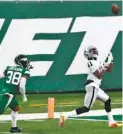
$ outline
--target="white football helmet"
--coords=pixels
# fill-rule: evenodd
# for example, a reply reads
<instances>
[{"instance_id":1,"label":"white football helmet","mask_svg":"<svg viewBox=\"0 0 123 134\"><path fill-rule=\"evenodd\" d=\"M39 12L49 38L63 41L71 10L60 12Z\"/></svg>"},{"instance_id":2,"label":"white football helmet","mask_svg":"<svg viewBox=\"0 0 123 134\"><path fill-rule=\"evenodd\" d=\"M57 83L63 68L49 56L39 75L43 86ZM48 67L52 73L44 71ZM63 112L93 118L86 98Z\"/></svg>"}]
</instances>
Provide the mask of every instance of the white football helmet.
<instances>
[{"instance_id":1,"label":"white football helmet","mask_svg":"<svg viewBox=\"0 0 123 134\"><path fill-rule=\"evenodd\" d=\"M98 51L96 47L90 46L88 47L84 50L84 55L86 59L95 58L97 58L98 54Z\"/></svg>"}]
</instances>

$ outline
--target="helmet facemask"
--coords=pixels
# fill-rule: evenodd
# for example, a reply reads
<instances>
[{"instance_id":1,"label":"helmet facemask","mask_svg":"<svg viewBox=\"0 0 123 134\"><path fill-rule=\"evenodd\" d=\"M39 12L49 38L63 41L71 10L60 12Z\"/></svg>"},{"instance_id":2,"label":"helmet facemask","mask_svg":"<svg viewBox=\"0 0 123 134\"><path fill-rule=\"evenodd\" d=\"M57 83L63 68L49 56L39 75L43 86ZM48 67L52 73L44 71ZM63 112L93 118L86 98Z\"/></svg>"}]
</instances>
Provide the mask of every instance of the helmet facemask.
<instances>
[{"instance_id":1,"label":"helmet facemask","mask_svg":"<svg viewBox=\"0 0 123 134\"><path fill-rule=\"evenodd\" d=\"M98 51L96 47L90 46L86 49L85 48L84 55L86 58L87 59L93 58L97 58L98 54Z\"/></svg>"},{"instance_id":2,"label":"helmet facemask","mask_svg":"<svg viewBox=\"0 0 123 134\"><path fill-rule=\"evenodd\" d=\"M90 58L97 58L98 54L98 52L97 48L94 47L89 50L90 56Z\"/></svg>"},{"instance_id":3,"label":"helmet facemask","mask_svg":"<svg viewBox=\"0 0 123 134\"><path fill-rule=\"evenodd\" d=\"M15 58L15 62L18 66L19 65L24 68L28 69L32 69L33 68L31 64L30 66L30 61L28 59L25 55L19 55Z\"/></svg>"}]
</instances>

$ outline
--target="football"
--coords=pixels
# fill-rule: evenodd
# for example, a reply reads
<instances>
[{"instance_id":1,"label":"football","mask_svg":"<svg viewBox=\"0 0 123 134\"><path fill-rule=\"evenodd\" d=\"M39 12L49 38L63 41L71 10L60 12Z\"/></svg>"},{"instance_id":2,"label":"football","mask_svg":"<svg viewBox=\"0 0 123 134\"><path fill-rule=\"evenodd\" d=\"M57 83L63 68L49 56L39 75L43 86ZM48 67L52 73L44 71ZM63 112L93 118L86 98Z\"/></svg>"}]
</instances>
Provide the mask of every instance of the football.
<instances>
[{"instance_id":1,"label":"football","mask_svg":"<svg viewBox=\"0 0 123 134\"><path fill-rule=\"evenodd\" d=\"M113 13L113 14L118 15L120 9L119 8L117 4L113 4L111 8L111 9Z\"/></svg>"}]
</instances>

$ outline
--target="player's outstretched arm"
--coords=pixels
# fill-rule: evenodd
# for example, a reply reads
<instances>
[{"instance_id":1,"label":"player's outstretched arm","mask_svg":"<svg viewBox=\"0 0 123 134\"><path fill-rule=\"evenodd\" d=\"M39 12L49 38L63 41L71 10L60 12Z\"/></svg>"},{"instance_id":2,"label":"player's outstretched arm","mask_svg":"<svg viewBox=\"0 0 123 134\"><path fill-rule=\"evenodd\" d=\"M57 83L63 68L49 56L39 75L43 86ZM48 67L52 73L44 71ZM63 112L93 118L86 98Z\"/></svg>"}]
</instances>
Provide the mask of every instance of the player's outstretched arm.
<instances>
[{"instance_id":1,"label":"player's outstretched arm","mask_svg":"<svg viewBox=\"0 0 123 134\"><path fill-rule=\"evenodd\" d=\"M112 72L113 68L113 62L111 63L107 66L105 67L107 68L106 72Z\"/></svg>"},{"instance_id":2,"label":"player's outstretched arm","mask_svg":"<svg viewBox=\"0 0 123 134\"><path fill-rule=\"evenodd\" d=\"M26 81L26 77L22 77L20 83L20 94L21 92L23 102L26 102L27 101L26 92L26 87L25 89Z\"/></svg>"}]
</instances>

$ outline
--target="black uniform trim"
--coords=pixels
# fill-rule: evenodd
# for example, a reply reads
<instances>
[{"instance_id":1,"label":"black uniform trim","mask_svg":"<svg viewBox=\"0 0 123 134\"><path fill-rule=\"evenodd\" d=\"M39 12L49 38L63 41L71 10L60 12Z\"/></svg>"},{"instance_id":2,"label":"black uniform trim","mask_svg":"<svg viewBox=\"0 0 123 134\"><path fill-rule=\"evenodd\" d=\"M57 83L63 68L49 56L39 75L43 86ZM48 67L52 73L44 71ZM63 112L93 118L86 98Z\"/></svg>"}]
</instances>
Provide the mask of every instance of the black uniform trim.
<instances>
[{"instance_id":1,"label":"black uniform trim","mask_svg":"<svg viewBox=\"0 0 123 134\"><path fill-rule=\"evenodd\" d=\"M93 58L88 58L88 60L97 60L97 58L95 57L91 57Z\"/></svg>"},{"instance_id":2,"label":"black uniform trim","mask_svg":"<svg viewBox=\"0 0 123 134\"><path fill-rule=\"evenodd\" d=\"M93 90L91 101L89 106L89 110L90 109L94 96L94 92L95 88L94 86L92 90Z\"/></svg>"},{"instance_id":3,"label":"black uniform trim","mask_svg":"<svg viewBox=\"0 0 123 134\"><path fill-rule=\"evenodd\" d=\"M5 76L7 76L7 70L5 70L4 73Z\"/></svg>"},{"instance_id":4,"label":"black uniform trim","mask_svg":"<svg viewBox=\"0 0 123 134\"><path fill-rule=\"evenodd\" d=\"M87 80L84 85L85 86L95 81L91 80Z\"/></svg>"}]
</instances>

